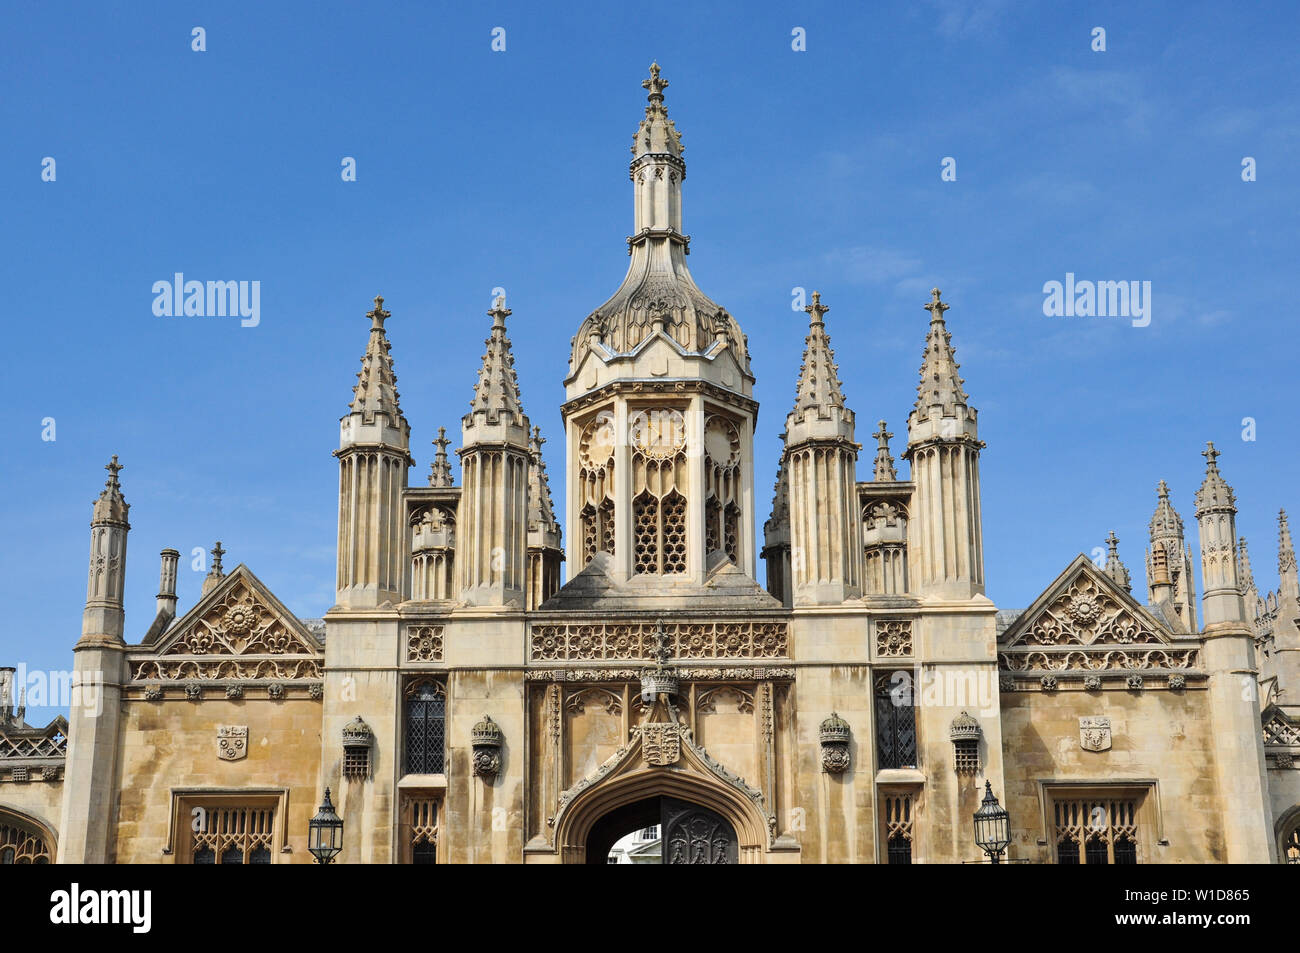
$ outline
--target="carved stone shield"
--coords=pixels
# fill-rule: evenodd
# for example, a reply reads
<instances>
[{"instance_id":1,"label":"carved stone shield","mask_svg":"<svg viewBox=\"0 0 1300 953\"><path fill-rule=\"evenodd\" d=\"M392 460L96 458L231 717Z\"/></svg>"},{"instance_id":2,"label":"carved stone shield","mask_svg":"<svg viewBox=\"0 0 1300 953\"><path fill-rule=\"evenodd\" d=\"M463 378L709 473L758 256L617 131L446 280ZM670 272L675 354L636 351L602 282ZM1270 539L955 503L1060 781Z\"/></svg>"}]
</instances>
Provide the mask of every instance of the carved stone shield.
<instances>
[{"instance_id":1,"label":"carved stone shield","mask_svg":"<svg viewBox=\"0 0 1300 953\"><path fill-rule=\"evenodd\" d=\"M248 726L217 726L217 751L219 759L227 761L236 761L245 757L247 753Z\"/></svg>"},{"instance_id":2,"label":"carved stone shield","mask_svg":"<svg viewBox=\"0 0 1300 953\"><path fill-rule=\"evenodd\" d=\"M642 753L645 764L653 766L667 766L676 763L680 757L680 737L678 725L670 723L650 723L642 726Z\"/></svg>"},{"instance_id":3,"label":"carved stone shield","mask_svg":"<svg viewBox=\"0 0 1300 953\"><path fill-rule=\"evenodd\" d=\"M1110 749L1112 745L1112 736L1110 718L1103 716L1079 717L1080 744L1083 749L1089 751L1102 751Z\"/></svg>"}]
</instances>

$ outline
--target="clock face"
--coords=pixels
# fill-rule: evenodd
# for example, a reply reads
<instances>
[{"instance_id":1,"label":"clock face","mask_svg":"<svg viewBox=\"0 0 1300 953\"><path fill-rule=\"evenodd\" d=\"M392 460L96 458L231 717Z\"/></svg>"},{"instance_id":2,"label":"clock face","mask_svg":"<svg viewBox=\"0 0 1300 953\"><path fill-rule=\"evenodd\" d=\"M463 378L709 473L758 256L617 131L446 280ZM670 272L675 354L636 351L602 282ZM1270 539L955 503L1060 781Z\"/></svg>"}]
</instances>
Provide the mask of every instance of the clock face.
<instances>
[{"instance_id":1,"label":"clock face","mask_svg":"<svg viewBox=\"0 0 1300 953\"><path fill-rule=\"evenodd\" d=\"M740 461L740 440L738 431L732 423L721 417L714 416L709 418L705 428L705 452L714 465L726 468L734 467Z\"/></svg>"},{"instance_id":2,"label":"clock face","mask_svg":"<svg viewBox=\"0 0 1300 953\"><path fill-rule=\"evenodd\" d=\"M669 458L674 456L686 447L686 429L684 415L676 410L665 410L638 411L630 420L630 435L633 448L647 457Z\"/></svg>"},{"instance_id":3,"label":"clock face","mask_svg":"<svg viewBox=\"0 0 1300 953\"><path fill-rule=\"evenodd\" d=\"M592 468L599 468L605 466L612 456L615 444L614 414L609 411L603 411L587 425L583 432L580 451L583 465Z\"/></svg>"}]
</instances>

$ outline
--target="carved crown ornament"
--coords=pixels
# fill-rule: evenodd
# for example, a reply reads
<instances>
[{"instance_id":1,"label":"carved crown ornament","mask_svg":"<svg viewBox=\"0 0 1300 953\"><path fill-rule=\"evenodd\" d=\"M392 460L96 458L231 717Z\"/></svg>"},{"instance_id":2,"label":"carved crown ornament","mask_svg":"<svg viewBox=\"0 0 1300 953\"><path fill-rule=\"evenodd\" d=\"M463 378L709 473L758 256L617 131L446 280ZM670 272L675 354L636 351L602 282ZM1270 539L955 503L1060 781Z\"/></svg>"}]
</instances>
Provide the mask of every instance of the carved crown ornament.
<instances>
[{"instance_id":1,"label":"carved crown ornament","mask_svg":"<svg viewBox=\"0 0 1300 953\"><path fill-rule=\"evenodd\" d=\"M819 737L823 770L831 774L841 774L849 768L851 761L850 749L851 729L847 722L833 711L830 716L821 722L819 729Z\"/></svg>"},{"instance_id":2,"label":"carved crown ornament","mask_svg":"<svg viewBox=\"0 0 1300 953\"><path fill-rule=\"evenodd\" d=\"M501 749L503 745L504 735L499 725L492 720L490 716L485 716L471 728L471 744L473 755L473 774L482 778L490 784L496 777L501 768Z\"/></svg>"},{"instance_id":3,"label":"carved crown ornament","mask_svg":"<svg viewBox=\"0 0 1300 953\"><path fill-rule=\"evenodd\" d=\"M323 673L323 646L309 630L281 604L247 568L241 565L231 572L186 615L163 634L156 649L129 657L133 681L245 681L268 679L320 679Z\"/></svg>"}]
</instances>

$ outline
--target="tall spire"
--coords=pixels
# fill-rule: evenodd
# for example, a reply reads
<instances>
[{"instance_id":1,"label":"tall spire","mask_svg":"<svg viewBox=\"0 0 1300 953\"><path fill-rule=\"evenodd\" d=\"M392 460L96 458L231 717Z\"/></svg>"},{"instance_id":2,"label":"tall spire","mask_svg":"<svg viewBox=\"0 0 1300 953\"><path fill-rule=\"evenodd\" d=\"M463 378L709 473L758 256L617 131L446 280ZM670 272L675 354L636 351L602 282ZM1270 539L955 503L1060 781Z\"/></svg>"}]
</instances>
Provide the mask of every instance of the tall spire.
<instances>
[{"instance_id":1,"label":"tall spire","mask_svg":"<svg viewBox=\"0 0 1300 953\"><path fill-rule=\"evenodd\" d=\"M1280 580L1279 595L1289 595L1300 600L1300 581L1297 576L1297 561L1285 509L1281 509L1278 516L1279 532L1278 568Z\"/></svg>"},{"instance_id":2,"label":"tall spire","mask_svg":"<svg viewBox=\"0 0 1300 953\"><path fill-rule=\"evenodd\" d=\"M530 437L529 450L531 461L529 485L529 500L528 519L530 531L535 528L547 532L558 532L558 524L555 519L553 501L541 448L546 441L541 435L540 427L534 426Z\"/></svg>"},{"instance_id":3,"label":"tall spire","mask_svg":"<svg viewBox=\"0 0 1300 953\"><path fill-rule=\"evenodd\" d=\"M628 242L629 266L622 283L611 297L586 317L571 343L570 375L566 382L572 396L601 386L612 377L644 378L647 374L636 359L640 345L648 338L664 334L688 360L693 374L749 396L753 382L746 339L737 320L698 288L686 263L691 238L683 230L682 190L686 172L681 138L663 103L667 85L655 63L642 85L648 92L648 102L631 145L632 158L628 171L634 190L634 223ZM589 371L579 377L585 362Z\"/></svg>"},{"instance_id":4,"label":"tall spire","mask_svg":"<svg viewBox=\"0 0 1300 953\"><path fill-rule=\"evenodd\" d=\"M943 316L949 306L941 300L941 291L935 287L924 307L930 315L915 405L908 416L908 442L905 457L910 465L910 478L916 485L908 527L908 583L922 599L967 600L984 594L981 496L979 477L979 455L984 446L978 437L977 410L970 405Z\"/></svg>"},{"instance_id":5,"label":"tall spire","mask_svg":"<svg viewBox=\"0 0 1300 953\"><path fill-rule=\"evenodd\" d=\"M1155 578L1154 554L1157 548L1164 550L1168 590L1160 594L1169 602L1174 611L1174 620L1187 632L1197 632L1197 609L1192 559L1185 538L1183 521L1171 502L1169 487L1163 479L1157 483L1157 503L1149 524L1149 544L1146 561L1149 600L1157 601Z\"/></svg>"},{"instance_id":6,"label":"tall spire","mask_svg":"<svg viewBox=\"0 0 1300 953\"><path fill-rule=\"evenodd\" d=\"M118 476L123 467L115 454L104 468L110 473L105 485L93 504L87 597L83 614L82 640L107 638L115 642L121 641L124 630L124 589L129 507L124 498Z\"/></svg>"},{"instance_id":7,"label":"tall spire","mask_svg":"<svg viewBox=\"0 0 1300 953\"><path fill-rule=\"evenodd\" d=\"M1131 592L1131 578L1129 572L1120 559L1118 552L1118 539L1112 530L1107 536L1108 556L1104 571L1109 576L1126 591Z\"/></svg>"},{"instance_id":8,"label":"tall spire","mask_svg":"<svg viewBox=\"0 0 1300 953\"><path fill-rule=\"evenodd\" d=\"M353 388L354 396L350 406L351 413L362 413L368 421L377 413L385 413L395 423L401 416L396 381L389 343L383 322L392 315L382 307L384 299L381 295L374 299L374 308L366 314L372 322L366 351L362 359L362 370L357 374L358 384Z\"/></svg>"},{"instance_id":9,"label":"tall spire","mask_svg":"<svg viewBox=\"0 0 1300 953\"><path fill-rule=\"evenodd\" d=\"M506 332L506 317L512 313L505 305L505 299L503 295L498 297L488 314L493 320L489 336L485 341L486 348L469 412L462 418L466 437L481 427L502 425L514 432L516 445L527 446L530 423L523 411L510 340Z\"/></svg>"},{"instance_id":10,"label":"tall spire","mask_svg":"<svg viewBox=\"0 0 1300 953\"><path fill-rule=\"evenodd\" d=\"M1210 441L1202 455L1206 457L1206 475L1196 495L1196 512L1199 529L1202 564L1204 619L1207 626L1227 622L1244 622L1246 617L1238 576L1235 523L1236 510L1234 493L1219 471L1216 460L1220 454Z\"/></svg>"},{"instance_id":11,"label":"tall spire","mask_svg":"<svg viewBox=\"0 0 1300 953\"><path fill-rule=\"evenodd\" d=\"M1164 480L1159 480L1157 487L1158 498L1157 505L1149 524L1151 539L1155 540L1167 537L1176 536L1181 539L1184 531L1183 522L1171 504L1169 494L1169 488Z\"/></svg>"},{"instance_id":12,"label":"tall spire","mask_svg":"<svg viewBox=\"0 0 1300 953\"><path fill-rule=\"evenodd\" d=\"M809 314L809 330L806 338L796 391L794 407L787 419L787 432L791 435L789 443L796 443L809 436L843 436L852 441L853 435L854 415L846 405L829 337L826 332L824 316L830 309L821 303L820 292L813 291L811 304L804 309Z\"/></svg>"},{"instance_id":13,"label":"tall spire","mask_svg":"<svg viewBox=\"0 0 1300 953\"><path fill-rule=\"evenodd\" d=\"M931 315L914 412L917 420L925 420L931 417L957 417L956 407L968 407L969 398L963 387L964 381L958 373L960 366L955 359L955 351L943 316L949 305L941 301L941 289L935 288L931 291L932 299L923 306Z\"/></svg>"},{"instance_id":14,"label":"tall spire","mask_svg":"<svg viewBox=\"0 0 1300 953\"><path fill-rule=\"evenodd\" d=\"M878 422L879 430L872 435L878 440L878 447L875 461L874 482L896 482L898 478L894 463L889 446L889 440L895 435L886 430L886 421L882 419Z\"/></svg>"},{"instance_id":15,"label":"tall spire","mask_svg":"<svg viewBox=\"0 0 1300 953\"><path fill-rule=\"evenodd\" d=\"M340 466L337 551L336 603L339 608L368 610L403 599L402 588L409 569L409 544L402 495L408 483L408 468L414 464L409 454L410 426L400 410L394 367L384 323L391 316L383 307L383 296L375 296L373 309L366 314L370 321L368 341L349 413L340 418L340 448L334 452Z\"/></svg>"},{"instance_id":16,"label":"tall spire","mask_svg":"<svg viewBox=\"0 0 1300 953\"><path fill-rule=\"evenodd\" d=\"M454 484L452 469L447 453L447 448L451 442L445 435L445 427L439 426L438 431L438 438L431 442L438 448L431 466L431 470L427 484L432 487L450 487Z\"/></svg>"}]
</instances>

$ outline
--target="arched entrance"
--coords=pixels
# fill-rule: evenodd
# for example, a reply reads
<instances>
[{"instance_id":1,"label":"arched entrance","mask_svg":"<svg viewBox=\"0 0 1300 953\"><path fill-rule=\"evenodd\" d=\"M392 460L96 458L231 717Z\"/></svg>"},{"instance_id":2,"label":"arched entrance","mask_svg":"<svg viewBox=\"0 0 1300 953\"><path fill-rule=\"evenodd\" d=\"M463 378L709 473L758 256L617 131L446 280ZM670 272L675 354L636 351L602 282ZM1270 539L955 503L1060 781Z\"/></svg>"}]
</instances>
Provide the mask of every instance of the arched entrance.
<instances>
[{"instance_id":1,"label":"arched entrance","mask_svg":"<svg viewBox=\"0 0 1300 953\"><path fill-rule=\"evenodd\" d=\"M703 806L665 796L646 798L614 809L597 820L592 826L587 838L585 855L587 864L607 864L614 844L635 832L657 831L657 845L654 837L643 837L644 845L656 854L662 864L734 864L738 862L738 839L734 828L724 817Z\"/></svg>"}]
</instances>

